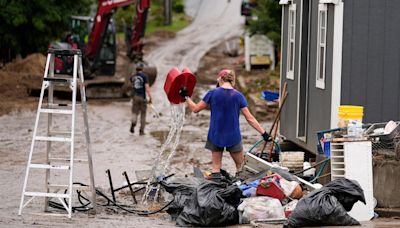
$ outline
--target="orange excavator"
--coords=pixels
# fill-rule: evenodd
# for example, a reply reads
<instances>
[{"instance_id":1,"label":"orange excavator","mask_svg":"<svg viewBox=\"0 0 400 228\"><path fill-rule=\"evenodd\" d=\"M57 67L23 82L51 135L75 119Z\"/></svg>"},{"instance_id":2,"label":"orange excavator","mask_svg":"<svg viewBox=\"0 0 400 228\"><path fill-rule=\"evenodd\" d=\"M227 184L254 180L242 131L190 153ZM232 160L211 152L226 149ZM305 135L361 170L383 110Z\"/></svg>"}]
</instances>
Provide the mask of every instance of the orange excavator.
<instances>
[{"instance_id":1,"label":"orange excavator","mask_svg":"<svg viewBox=\"0 0 400 228\"><path fill-rule=\"evenodd\" d=\"M139 64L144 65L144 70L149 76L150 84L154 83L156 77L157 71L154 67L150 67L147 63L143 61L143 44L142 39L145 33L147 17L150 6L150 0L99 0L98 2L96 14L93 18L84 16L73 16L71 22L71 32L66 37L64 42L54 42L49 45L50 48L61 49L81 49L83 54L83 65L88 98L118 98L126 95L124 89L127 83L125 79L128 75L119 75L119 77L115 77L117 61L117 50L115 26L112 16L117 9L135 4L135 16L133 20L132 28L126 29L126 44L127 48L126 53L131 60L131 64L126 64L129 69L124 73L129 74L133 73L130 69L135 69L134 65ZM71 61L73 60L66 57L55 59L55 72L62 74L69 74L72 70Z\"/></svg>"}]
</instances>

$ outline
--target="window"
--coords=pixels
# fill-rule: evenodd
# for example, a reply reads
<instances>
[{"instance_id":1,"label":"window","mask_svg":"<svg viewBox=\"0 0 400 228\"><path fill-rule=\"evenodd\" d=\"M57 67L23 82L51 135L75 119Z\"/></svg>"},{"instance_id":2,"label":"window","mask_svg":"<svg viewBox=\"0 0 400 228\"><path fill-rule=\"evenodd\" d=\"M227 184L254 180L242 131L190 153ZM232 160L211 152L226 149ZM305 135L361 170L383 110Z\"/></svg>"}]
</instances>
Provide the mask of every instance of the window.
<instances>
[{"instance_id":1,"label":"window","mask_svg":"<svg viewBox=\"0 0 400 228\"><path fill-rule=\"evenodd\" d=\"M325 89L326 61L326 47L327 25L327 5L325 4L320 4L319 6L318 17L318 38L317 53L316 68L317 66L316 73L316 87L321 89Z\"/></svg>"},{"instance_id":2,"label":"window","mask_svg":"<svg viewBox=\"0 0 400 228\"><path fill-rule=\"evenodd\" d=\"M294 76L295 58L295 44L296 24L296 4L292 4L289 6L289 10L288 33L288 37L287 58L287 71L286 78L294 80Z\"/></svg>"}]
</instances>

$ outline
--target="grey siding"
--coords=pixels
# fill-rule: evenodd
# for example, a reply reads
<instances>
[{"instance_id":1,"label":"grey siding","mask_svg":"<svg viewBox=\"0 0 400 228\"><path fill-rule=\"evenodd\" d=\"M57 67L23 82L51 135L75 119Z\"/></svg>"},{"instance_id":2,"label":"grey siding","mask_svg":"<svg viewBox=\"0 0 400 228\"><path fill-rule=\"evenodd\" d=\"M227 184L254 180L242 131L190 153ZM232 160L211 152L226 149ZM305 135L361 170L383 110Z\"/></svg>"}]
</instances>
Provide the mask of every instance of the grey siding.
<instances>
[{"instance_id":1,"label":"grey siding","mask_svg":"<svg viewBox=\"0 0 400 228\"><path fill-rule=\"evenodd\" d=\"M332 58L334 9L333 5L329 4L328 9L328 19L326 65L326 74L325 89L323 90L316 88L316 63L317 43L318 9L318 1L310 1L311 9L310 37L306 38L308 33L307 29L303 29L302 40L302 45L301 74L299 74L299 42L300 21L300 1L294 1L298 4L297 11L296 43L295 80L286 79L287 40L288 12L288 6L284 7L283 29L282 64L281 86L287 81L289 93L287 101L282 111L280 132L289 140L294 142L310 151L315 152L317 143L316 132L330 128L330 115L332 84ZM307 80L305 84L308 93L307 102L308 105L306 122L307 126L306 142L299 140L296 134L297 118L298 80ZM310 48L309 53L307 46L309 42ZM304 18L302 23L308 23ZM303 9L304 14L309 10ZM306 19L309 15L303 15Z\"/></svg>"},{"instance_id":2,"label":"grey siding","mask_svg":"<svg viewBox=\"0 0 400 228\"><path fill-rule=\"evenodd\" d=\"M361 105L365 107L364 116L364 122L379 122L391 120L400 120L400 12L400 1L396 0L345 0L344 12L343 43L342 87L341 104Z\"/></svg>"},{"instance_id":3,"label":"grey siding","mask_svg":"<svg viewBox=\"0 0 400 228\"><path fill-rule=\"evenodd\" d=\"M287 65L287 60L288 38L288 6L283 6L284 11L283 26L282 30L283 34L282 38L283 42L282 49L282 60L281 64L282 66L281 85L283 85L286 81L288 85L288 90L289 94L281 114L281 118L280 133L288 138L293 141L296 140L296 133L297 99L296 95L297 93L298 78L297 75L298 67L295 67L294 72L294 80L286 79ZM299 47L298 42L299 38L300 14L300 0L295 0L297 10L296 23L296 46L295 65L298 66L298 53Z\"/></svg>"},{"instance_id":4,"label":"grey siding","mask_svg":"<svg viewBox=\"0 0 400 228\"><path fill-rule=\"evenodd\" d=\"M334 7L332 4L328 4L327 38L325 80L325 89L316 88L316 74L317 50L318 16L318 1L313 1L312 9L311 39L309 79L309 93L308 116L307 141L307 149L313 152L316 152L317 139L316 132L323 130L330 129L331 108L332 86L332 63L333 51Z\"/></svg>"}]
</instances>

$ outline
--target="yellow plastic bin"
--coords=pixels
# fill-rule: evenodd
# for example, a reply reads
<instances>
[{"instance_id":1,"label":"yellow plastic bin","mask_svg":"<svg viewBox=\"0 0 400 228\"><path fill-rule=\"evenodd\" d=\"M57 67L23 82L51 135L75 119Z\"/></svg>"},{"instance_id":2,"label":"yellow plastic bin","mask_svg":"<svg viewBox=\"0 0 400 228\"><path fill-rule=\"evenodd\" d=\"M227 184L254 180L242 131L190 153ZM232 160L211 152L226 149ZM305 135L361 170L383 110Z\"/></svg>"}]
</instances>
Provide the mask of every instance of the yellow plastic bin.
<instances>
[{"instance_id":1,"label":"yellow plastic bin","mask_svg":"<svg viewBox=\"0 0 400 228\"><path fill-rule=\"evenodd\" d=\"M363 111L364 107L362 106L355 106L345 105L341 105L340 107L339 105L339 111L338 113L339 117L339 121L338 126L341 127L346 127L348 124L350 119L351 120L356 120L362 122L363 116Z\"/></svg>"}]
</instances>

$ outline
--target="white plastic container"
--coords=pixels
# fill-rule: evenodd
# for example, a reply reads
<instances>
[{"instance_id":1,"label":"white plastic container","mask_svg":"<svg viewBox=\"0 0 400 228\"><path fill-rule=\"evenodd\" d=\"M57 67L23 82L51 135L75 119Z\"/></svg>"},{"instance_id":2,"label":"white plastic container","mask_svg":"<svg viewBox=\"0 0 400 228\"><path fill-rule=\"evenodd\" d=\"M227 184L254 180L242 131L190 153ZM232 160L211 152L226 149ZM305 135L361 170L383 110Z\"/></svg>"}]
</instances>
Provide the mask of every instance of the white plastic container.
<instances>
[{"instance_id":1,"label":"white plastic container","mask_svg":"<svg viewBox=\"0 0 400 228\"><path fill-rule=\"evenodd\" d=\"M308 177L316 175L315 174L316 169L314 168L312 168L308 170L303 173L303 175ZM311 167L311 163L309 162L304 162L303 165L303 170L304 170Z\"/></svg>"},{"instance_id":2,"label":"white plastic container","mask_svg":"<svg viewBox=\"0 0 400 228\"><path fill-rule=\"evenodd\" d=\"M350 120L347 127L347 133L349 137L357 138L361 138L363 133L362 124L363 123L357 120Z\"/></svg>"}]
</instances>

